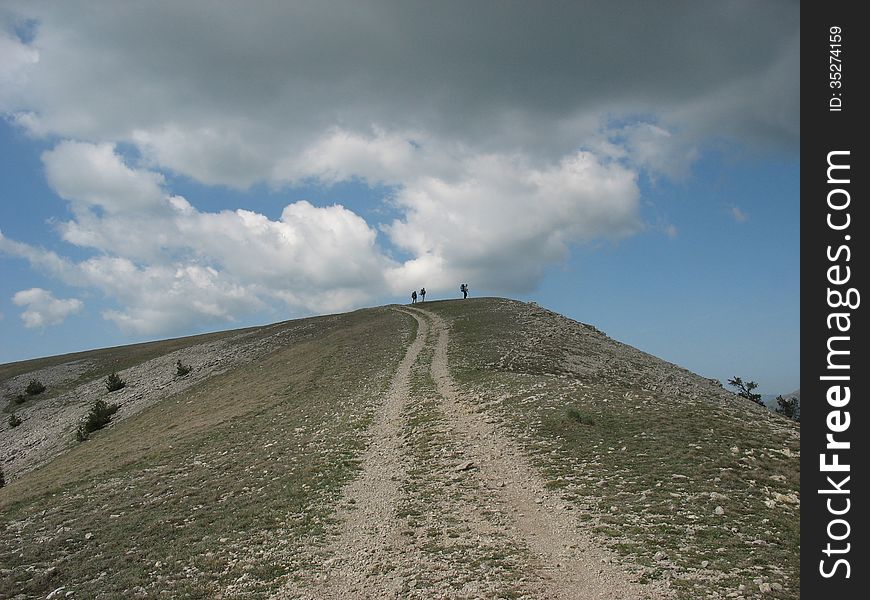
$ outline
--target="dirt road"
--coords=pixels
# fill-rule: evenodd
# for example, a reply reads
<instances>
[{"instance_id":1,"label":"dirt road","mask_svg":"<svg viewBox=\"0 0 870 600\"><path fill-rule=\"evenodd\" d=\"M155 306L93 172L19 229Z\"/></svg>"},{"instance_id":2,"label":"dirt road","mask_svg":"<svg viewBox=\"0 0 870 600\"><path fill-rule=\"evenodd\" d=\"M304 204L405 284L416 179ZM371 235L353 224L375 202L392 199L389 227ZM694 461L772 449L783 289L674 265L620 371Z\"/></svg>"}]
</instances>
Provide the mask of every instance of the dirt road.
<instances>
[{"instance_id":1,"label":"dirt road","mask_svg":"<svg viewBox=\"0 0 870 600\"><path fill-rule=\"evenodd\" d=\"M417 308L397 308L417 320L418 332L394 376L369 432L371 441L364 456L360 475L345 489L337 512L338 524L325 547L316 549L318 567L287 584L275 598L474 598L635 599L668 597L663 588L638 583L613 554L596 544L582 528L577 507L549 492L527 457L498 425L473 408L450 374L448 357L450 350L449 324L432 312Z\"/></svg>"}]
</instances>

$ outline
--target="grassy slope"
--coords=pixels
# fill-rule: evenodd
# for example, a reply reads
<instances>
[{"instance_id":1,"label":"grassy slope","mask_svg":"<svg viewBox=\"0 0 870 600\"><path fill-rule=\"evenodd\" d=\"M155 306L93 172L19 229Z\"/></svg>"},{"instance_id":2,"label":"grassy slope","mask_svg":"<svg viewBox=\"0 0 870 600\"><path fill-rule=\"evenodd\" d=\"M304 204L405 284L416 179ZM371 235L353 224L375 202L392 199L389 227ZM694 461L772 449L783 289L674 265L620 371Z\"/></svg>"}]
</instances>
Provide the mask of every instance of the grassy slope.
<instances>
[{"instance_id":1,"label":"grassy slope","mask_svg":"<svg viewBox=\"0 0 870 600\"><path fill-rule=\"evenodd\" d=\"M62 394L87 381L104 376L113 371L120 371L163 355L192 346L245 334L252 336L264 335L273 327L284 324L270 326L231 330L194 336L86 351L9 363L0 365L0 381L8 380L20 375L69 363L81 361L88 365L77 377L57 386L50 386L45 393L34 397L27 397L27 402L39 402ZM18 406L14 403L8 402L4 407L4 412L10 412ZM22 388L13 393L24 393Z\"/></svg>"},{"instance_id":2,"label":"grassy slope","mask_svg":"<svg viewBox=\"0 0 870 600\"><path fill-rule=\"evenodd\" d=\"M175 597L217 598L228 586L260 598L275 588L290 569L304 567L298 552L304 541L319 537L331 514L332 498L353 474L376 397L385 389L414 332L414 320L393 311L372 308L325 321L317 339L278 350L262 360L225 373L95 435L93 439L0 490L0 599L20 593L39 599L63 584L78 597L100 598L155 597L165 589Z\"/></svg>"},{"instance_id":3,"label":"grassy slope","mask_svg":"<svg viewBox=\"0 0 870 600\"><path fill-rule=\"evenodd\" d=\"M138 586L141 597L155 597L164 589L178 597L265 596L291 571L306 567L302 545L321 538L338 492L355 471L376 396L385 389L414 332L414 320L389 310L372 309L324 321L318 336L212 379L95 435L91 441L0 490L0 599L22 592L35 599L62 585L80 597L129 597ZM760 579L783 587L768 597L792 598L798 595L799 506L791 502L798 489L799 431L791 422L732 400L682 370L637 353L622 354L617 344L593 331L522 303L490 299L425 303L452 321L450 357L452 373L485 412L501 420L527 447L555 489L584 507L591 526L618 549L645 566L646 577L669 577L684 598L715 597L743 585L748 598ZM119 351L126 361L145 360L130 347L88 357L103 366ZM418 406L420 419L434 417Z\"/></svg>"},{"instance_id":4,"label":"grassy slope","mask_svg":"<svg viewBox=\"0 0 870 600\"><path fill-rule=\"evenodd\" d=\"M621 357L615 344L599 333L545 311L518 302L493 299L471 301L433 302L425 306L453 320L450 354L452 375L477 399L481 410L502 420L530 450L553 488L562 490L563 497L585 505L591 525L617 549L645 567L645 577L667 577L683 598L701 598L740 589L748 597L759 592L760 582L774 584L772 597L799 597L799 426L742 400L732 401L700 377L695 385L685 371L632 350ZM681 382L685 393L662 393L662 380Z\"/></svg>"}]
</instances>

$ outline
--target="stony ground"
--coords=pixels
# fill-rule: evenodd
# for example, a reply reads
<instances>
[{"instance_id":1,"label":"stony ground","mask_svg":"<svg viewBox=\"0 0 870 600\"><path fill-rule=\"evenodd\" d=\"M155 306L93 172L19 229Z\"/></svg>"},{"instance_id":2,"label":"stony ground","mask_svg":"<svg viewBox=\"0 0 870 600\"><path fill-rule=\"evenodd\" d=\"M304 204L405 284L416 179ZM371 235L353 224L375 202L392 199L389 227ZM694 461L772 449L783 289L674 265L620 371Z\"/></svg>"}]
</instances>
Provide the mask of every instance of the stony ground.
<instances>
[{"instance_id":1,"label":"stony ground","mask_svg":"<svg viewBox=\"0 0 870 600\"><path fill-rule=\"evenodd\" d=\"M662 598L668 596L662 586L638 584L634 575L621 567L613 554L597 544L579 527L574 508L546 489L545 483L520 450L496 425L468 407L450 373L448 363L449 329L442 317L420 308L407 311L418 322L417 337L409 348L372 426L373 440L364 457L362 474L346 489L331 544L322 549L319 565L281 590L275 598L560 598L571 599Z\"/></svg>"},{"instance_id":2,"label":"stony ground","mask_svg":"<svg viewBox=\"0 0 870 600\"><path fill-rule=\"evenodd\" d=\"M43 366L37 376L65 392L24 404L25 424L2 432L8 486L0 494L0 598L467 598L798 598L799 438L795 425L737 399L716 384L607 338L603 333L530 304L488 299L385 308L282 324L173 349L121 371L131 384L118 395L123 407L116 422L83 445L71 442L71 426L95 398L108 397L99 380L77 381L94 369L82 360ZM24 371L1 383L14 392L35 374ZM185 379L173 376L178 357L196 368Z\"/></svg>"},{"instance_id":3,"label":"stony ground","mask_svg":"<svg viewBox=\"0 0 870 600\"><path fill-rule=\"evenodd\" d=\"M76 442L74 433L80 421L98 398L120 405L114 420L119 421L136 414L165 398L174 395L241 364L251 362L285 345L299 342L318 331L311 323L306 326L282 326L242 332L218 340L192 344L118 371L119 376L129 385L107 396L104 377L86 377L99 372L107 375L114 370L108 364L100 368L96 359L82 358L59 364L41 367L11 376L0 383L0 396L5 413L13 413L23 420L20 426L8 429L0 439L0 458L7 478L16 477L52 459ZM28 397L23 391L33 378L47 386L46 398ZM176 367L177 360L192 369L186 376L178 377ZM19 405L14 399L23 395L27 400Z\"/></svg>"}]
</instances>

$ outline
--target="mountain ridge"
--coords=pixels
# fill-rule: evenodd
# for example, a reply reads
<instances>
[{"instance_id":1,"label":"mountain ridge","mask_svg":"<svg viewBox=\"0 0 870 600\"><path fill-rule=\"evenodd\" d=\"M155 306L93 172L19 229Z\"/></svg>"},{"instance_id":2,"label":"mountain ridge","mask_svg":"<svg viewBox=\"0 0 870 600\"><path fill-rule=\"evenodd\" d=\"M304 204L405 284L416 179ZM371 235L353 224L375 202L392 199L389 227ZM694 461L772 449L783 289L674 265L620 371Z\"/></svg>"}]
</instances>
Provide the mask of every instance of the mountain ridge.
<instances>
[{"instance_id":1,"label":"mountain ridge","mask_svg":"<svg viewBox=\"0 0 870 600\"><path fill-rule=\"evenodd\" d=\"M634 597L723 597L732 592L788 598L797 588L799 430L793 424L725 391L718 384L606 337L597 330L537 306L499 298L373 308L235 332L186 346L181 342L119 372L129 380L119 397L100 389L100 377L78 382L86 371L80 364L51 386L44 399L32 398L22 406L23 425L3 433L8 486L0 491L4 527L13 543L0 546L0 558L13 566L0 574L0 584L27 590L24 597L42 597L62 585L79 593L156 597L161 590L192 597L385 597L370 584L381 584L406 597L596 597L620 589ZM353 485L384 466L372 451L383 438L400 457L396 484L383 496L396 529L385 538L401 542L356 563L335 542L357 513L372 504ZM82 445L70 439L77 418L94 398L119 398L121 408L116 421ZM584 553L607 561L609 588L594 588L601 576L542 532L563 521L577 527ZM90 557L87 535L104 537L117 549L123 564L104 556L89 568L69 568L70 560ZM124 533L156 521L175 523L170 540L157 529L133 544ZM22 428L34 419L56 423L52 434L27 438ZM391 397L397 402L388 435L376 435L380 416ZM172 375L176 359L195 367L187 379ZM51 553L26 541L29 530L46 539ZM405 373L407 392L389 395L399 373ZM100 519L91 504L109 506L118 516ZM32 374L21 372L2 382L10 390ZM513 480L506 465L524 465L526 476ZM100 581L100 571L118 573L117 582ZM51 387L70 387L53 397Z\"/></svg>"}]
</instances>

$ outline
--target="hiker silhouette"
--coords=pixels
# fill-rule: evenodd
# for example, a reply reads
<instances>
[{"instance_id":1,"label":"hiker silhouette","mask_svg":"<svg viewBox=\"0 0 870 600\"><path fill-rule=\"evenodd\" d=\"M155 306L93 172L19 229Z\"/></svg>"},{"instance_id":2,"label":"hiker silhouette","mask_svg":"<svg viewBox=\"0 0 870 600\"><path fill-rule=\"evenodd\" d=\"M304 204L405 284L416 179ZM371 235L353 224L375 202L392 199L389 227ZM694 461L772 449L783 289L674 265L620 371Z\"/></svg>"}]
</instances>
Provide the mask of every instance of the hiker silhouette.
<instances>
[{"instance_id":1,"label":"hiker silhouette","mask_svg":"<svg viewBox=\"0 0 870 600\"><path fill-rule=\"evenodd\" d=\"M412 300L412 304L417 302L417 294L416 290L413 290L411 296Z\"/></svg>"},{"instance_id":2,"label":"hiker silhouette","mask_svg":"<svg viewBox=\"0 0 870 600\"><path fill-rule=\"evenodd\" d=\"M467 283L462 283L460 286L460 290L463 294L463 299L466 299L468 294L469 288Z\"/></svg>"},{"instance_id":3,"label":"hiker silhouette","mask_svg":"<svg viewBox=\"0 0 870 600\"><path fill-rule=\"evenodd\" d=\"M425 302L425 298L426 292L425 287L421 289L420 293L422 302Z\"/></svg>"}]
</instances>

